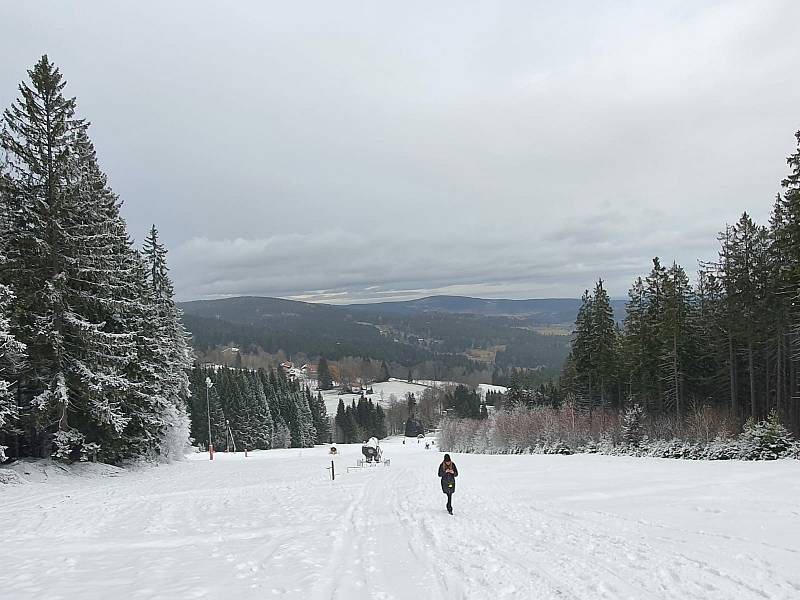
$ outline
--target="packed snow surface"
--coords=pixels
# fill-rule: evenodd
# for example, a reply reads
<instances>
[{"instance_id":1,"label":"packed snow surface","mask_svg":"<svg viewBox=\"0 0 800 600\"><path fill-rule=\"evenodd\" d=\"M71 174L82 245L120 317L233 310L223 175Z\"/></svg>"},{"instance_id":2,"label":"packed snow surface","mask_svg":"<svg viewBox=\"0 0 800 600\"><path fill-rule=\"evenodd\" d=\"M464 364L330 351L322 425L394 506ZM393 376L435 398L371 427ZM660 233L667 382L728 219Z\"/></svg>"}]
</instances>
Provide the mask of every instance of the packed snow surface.
<instances>
[{"instance_id":1,"label":"packed snow surface","mask_svg":"<svg viewBox=\"0 0 800 600\"><path fill-rule=\"evenodd\" d=\"M16 484L0 484L0 594L3 599L259 599L280 597L310 599L652 599L797 599L800 593L800 461L761 463L688 461L600 456L505 456L453 455L460 474L454 499L455 516L448 516L436 473L442 454L412 440L403 445L396 438L381 444L392 465L346 471L361 455L359 445L338 446L335 481L330 481L328 448L216 455L214 462L201 453L182 463L130 471L102 468L63 469L25 463L15 466Z\"/></svg>"}]
</instances>

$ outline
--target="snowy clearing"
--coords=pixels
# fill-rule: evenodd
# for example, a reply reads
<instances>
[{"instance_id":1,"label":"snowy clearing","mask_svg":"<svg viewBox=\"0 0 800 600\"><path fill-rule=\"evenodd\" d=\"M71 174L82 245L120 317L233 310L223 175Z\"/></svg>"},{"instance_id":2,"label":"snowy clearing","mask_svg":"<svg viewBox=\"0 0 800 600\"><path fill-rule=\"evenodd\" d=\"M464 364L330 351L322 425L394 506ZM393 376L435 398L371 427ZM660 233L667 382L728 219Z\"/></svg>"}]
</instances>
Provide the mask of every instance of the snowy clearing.
<instances>
[{"instance_id":1,"label":"snowy clearing","mask_svg":"<svg viewBox=\"0 0 800 600\"><path fill-rule=\"evenodd\" d=\"M418 397L428 388L438 388L459 385L454 382L430 380L416 380L412 383L400 379L392 378L388 381L372 384L373 394L367 397L385 407L389 402L391 394L398 400L403 402L407 392L413 393ZM360 394L339 394L338 388L322 392L328 414L332 416L336 414L339 398L347 404L359 398ZM507 387L482 383L476 387L481 399L485 399L487 391L506 392ZM314 380L312 388L315 389L316 382Z\"/></svg>"},{"instance_id":2,"label":"snowy clearing","mask_svg":"<svg viewBox=\"0 0 800 600\"><path fill-rule=\"evenodd\" d=\"M597 456L510 456L452 455L460 470L452 517L447 515L435 470L442 455L410 440L405 446L396 438L382 444L391 465L344 472L361 455L359 446L339 446L336 482L329 479L330 458L325 447L254 452L250 456L218 454L212 463L202 453L183 463L132 471L86 465L77 476L54 465L17 464L22 483L0 485L0 597L12 599L204 598L417 599L495 598L578 599L626 598L793 599L800 597L800 461L761 463L688 461Z\"/></svg>"},{"instance_id":3,"label":"snowy clearing","mask_svg":"<svg viewBox=\"0 0 800 600\"><path fill-rule=\"evenodd\" d=\"M389 404L390 396L394 395L398 401L404 401L406 393L410 392L419 397L426 389L434 386L418 383L410 383L406 381L392 378L389 381L372 384L373 394L366 396L384 407ZM345 394L339 395L338 389L323 391L322 392L326 407L329 416L335 416L339 400L342 399L347 406L353 401L358 401L360 394Z\"/></svg>"}]
</instances>

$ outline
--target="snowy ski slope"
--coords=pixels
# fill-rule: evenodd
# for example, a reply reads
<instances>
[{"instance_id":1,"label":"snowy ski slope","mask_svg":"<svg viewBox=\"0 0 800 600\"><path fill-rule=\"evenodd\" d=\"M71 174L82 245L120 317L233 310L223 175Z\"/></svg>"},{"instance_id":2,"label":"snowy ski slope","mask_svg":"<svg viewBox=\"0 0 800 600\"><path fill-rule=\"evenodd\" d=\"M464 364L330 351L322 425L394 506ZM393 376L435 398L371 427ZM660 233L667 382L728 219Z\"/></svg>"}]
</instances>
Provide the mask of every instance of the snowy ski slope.
<instances>
[{"instance_id":1,"label":"snowy ski slope","mask_svg":"<svg viewBox=\"0 0 800 600\"><path fill-rule=\"evenodd\" d=\"M345 473L360 454L357 446L340 446L336 481L329 481L327 448L254 452L250 456L218 454L213 463L200 454L181 464L131 471L89 466L78 476L23 464L15 469L27 483L0 485L0 599L265 599L538 599L797 599L800 595L800 460L770 463L702 462L598 456L454 456L460 471L453 518L446 514L435 470L442 454L394 439L382 444L392 464Z\"/></svg>"}]
</instances>

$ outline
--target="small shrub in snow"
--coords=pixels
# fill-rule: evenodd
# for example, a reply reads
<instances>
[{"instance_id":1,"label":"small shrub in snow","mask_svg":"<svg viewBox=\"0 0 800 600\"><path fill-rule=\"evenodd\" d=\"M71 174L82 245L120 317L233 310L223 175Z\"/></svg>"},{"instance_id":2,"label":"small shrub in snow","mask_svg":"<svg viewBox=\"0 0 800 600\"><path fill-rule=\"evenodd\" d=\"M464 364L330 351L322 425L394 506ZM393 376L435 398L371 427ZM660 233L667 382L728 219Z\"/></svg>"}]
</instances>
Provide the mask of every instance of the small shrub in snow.
<instances>
[{"instance_id":1,"label":"small shrub in snow","mask_svg":"<svg viewBox=\"0 0 800 600\"><path fill-rule=\"evenodd\" d=\"M791 434L780 422L777 413L773 410L766 420L755 422L752 418L747 421L739 440L739 458L746 460L773 460L790 456L796 451L796 446Z\"/></svg>"},{"instance_id":2,"label":"small shrub in snow","mask_svg":"<svg viewBox=\"0 0 800 600\"><path fill-rule=\"evenodd\" d=\"M596 442L597 451L604 454L611 454L615 453L618 446L614 442L612 434L608 432L604 432L600 437L597 443Z\"/></svg>"},{"instance_id":3,"label":"small shrub in snow","mask_svg":"<svg viewBox=\"0 0 800 600\"><path fill-rule=\"evenodd\" d=\"M93 442L81 444L80 452L80 456L79 461L85 462L91 460L93 463L96 459L97 454L101 448L99 444Z\"/></svg>"},{"instance_id":4,"label":"small shrub in snow","mask_svg":"<svg viewBox=\"0 0 800 600\"><path fill-rule=\"evenodd\" d=\"M709 460L729 460L736 459L739 454L739 444L734 440L722 436L718 436L705 447L705 458Z\"/></svg>"},{"instance_id":5,"label":"small shrub in snow","mask_svg":"<svg viewBox=\"0 0 800 600\"><path fill-rule=\"evenodd\" d=\"M638 447L641 442L644 435L642 423L644 411L640 405L635 404L626 410L623 416L622 429L622 439L623 443L629 446Z\"/></svg>"},{"instance_id":6,"label":"small shrub in snow","mask_svg":"<svg viewBox=\"0 0 800 600\"><path fill-rule=\"evenodd\" d=\"M75 429L65 431L59 431L54 435L53 442L55 450L51 457L57 460L69 463L78 461L82 462L91 461L95 461L97 456L101 449L101 445L94 442L86 442L84 435Z\"/></svg>"},{"instance_id":7,"label":"small shrub in snow","mask_svg":"<svg viewBox=\"0 0 800 600\"><path fill-rule=\"evenodd\" d=\"M580 447L580 452L593 454L600 453L601 449L599 444L593 439L589 439L586 444Z\"/></svg>"},{"instance_id":8,"label":"small shrub in snow","mask_svg":"<svg viewBox=\"0 0 800 600\"><path fill-rule=\"evenodd\" d=\"M703 447L684 440L676 439L670 440L658 440L651 443L645 451L646 456L661 458L683 459L696 460L704 458L704 454Z\"/></svg>"},{"instance_id":9,"label":"small shrub in snow","mask_svg":"<svg viewBox=\"0 0 800 600\"><path fill-rule=\"evenodd\" d=\"M54 435L53 442L55 450L52 456L58 460L66 462L73 462L80 458L85 440L84 435L75 429L71 429L66 431L59 431Z\"/></svg>"},{"instance_id":10,"label":"small shrub in snow","mask_svg":"<svg viewBox=\"0 0 800 600\"><path fill-rule=\"evenodd\" d=\"M727 439L731 437L731 432L736 431L738 426L735 420L728 411L715 410L708 405L692 406L685 420L684 435L693 441L704 444L710 444L720 439Z\"/></svg>"},{"instance_id":11,"label":"small shrub in snow","mask_svg":"<svg viewBox=\"0 0 800 600\"><path fill-rule=\"evenodd\" d=\"M543 445L543 454L549 454L570 455L574 454L574 450L570 446L564 442L560 440Z\"/></svg>"}]
</instances>

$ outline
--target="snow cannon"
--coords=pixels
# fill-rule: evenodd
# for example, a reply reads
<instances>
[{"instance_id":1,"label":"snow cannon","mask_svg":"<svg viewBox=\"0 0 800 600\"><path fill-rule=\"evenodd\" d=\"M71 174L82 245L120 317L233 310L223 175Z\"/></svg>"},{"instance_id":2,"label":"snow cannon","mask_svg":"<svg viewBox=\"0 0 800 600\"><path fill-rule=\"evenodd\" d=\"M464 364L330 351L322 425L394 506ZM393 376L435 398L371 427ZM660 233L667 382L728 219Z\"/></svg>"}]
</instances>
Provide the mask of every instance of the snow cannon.
<instances>
[{"instance_id":1,"label":"snow cannon","mask_svg":"<svg viewBox=\"0 0 800 600\"><path fill-rule=\"evenodd\" d=\"M371 437L362 447L362 453L364 456L367 463L377 462L381 462L382 454L377 438Z\"/></svg>"}]
</instances>

